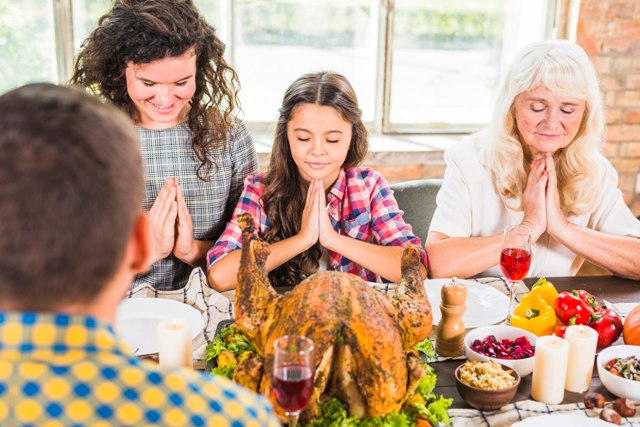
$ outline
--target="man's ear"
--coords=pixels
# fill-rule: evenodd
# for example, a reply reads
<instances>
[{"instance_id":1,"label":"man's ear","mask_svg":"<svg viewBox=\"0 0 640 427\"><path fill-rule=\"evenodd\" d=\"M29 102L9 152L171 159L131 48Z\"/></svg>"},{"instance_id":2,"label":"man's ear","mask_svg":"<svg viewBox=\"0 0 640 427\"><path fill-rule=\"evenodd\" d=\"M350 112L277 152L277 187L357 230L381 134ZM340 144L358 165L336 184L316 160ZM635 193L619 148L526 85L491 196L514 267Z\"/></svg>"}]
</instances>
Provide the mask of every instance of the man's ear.
<instances>
[{"instance_id":1,"label":"man's ear","mask_svg":"<svg viewBox=\"0 0 640 427\"><path fill-rule=\"evenodd\" d=\"M149 269L151 264L150 253L150 246L148 230L148 214L144 212L141 212L136 219L129 242L129 251L130 255L129 260L129 267L133 274L145 273Z\"/></svg>"}]
</instances>

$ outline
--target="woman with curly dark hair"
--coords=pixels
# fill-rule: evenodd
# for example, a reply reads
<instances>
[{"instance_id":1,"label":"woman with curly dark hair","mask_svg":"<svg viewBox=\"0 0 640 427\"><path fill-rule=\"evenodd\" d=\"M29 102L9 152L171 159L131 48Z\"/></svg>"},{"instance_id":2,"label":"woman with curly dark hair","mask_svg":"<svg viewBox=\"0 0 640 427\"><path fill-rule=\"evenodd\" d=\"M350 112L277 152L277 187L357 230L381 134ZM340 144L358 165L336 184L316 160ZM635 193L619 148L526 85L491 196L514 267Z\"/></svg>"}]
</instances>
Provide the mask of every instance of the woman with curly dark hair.
<instances>
[{"instance_id":1,"label":"woman with curly dark hair","mask_svg":"<svg viewBox=\"0 0 640 427\"><path fill-rule=\"evenodd\" d=\"M137 277L135 284L148 283L161 290L179 289L185 285L193 266L204 266L205 255L222 231L231 214L241 192L244 178L257 172L257 158L252 140L245 126L233 116L238 104L236 95L238 83L237 75L223 58L224 45L190 0L116 0L111 10L100 18L98 26L84 42L77 58L70 84L83 87L122 108L135 122L140 137L145 167L145 196L144 209L149 212L149 232L154 263L148 273Z\"/></svg>"},{"instance_id":2,"label":"woman with curly dark hair","mask_svg":"<svg viewBox=\"0 0 640 427\"><path fill-rule=\"evenodd\" d=\"M272 245L266 265L272 283L276 286L294 286L311 274L322 269L350 272L372 282L397 281L401 278L400 263L403 247L410 243L420 245L420 241L404 221L392 193L383 177L372 169L359 166L367 153L368 137L353 88L344 76L329 72L302 75L286 91L281 108L268 172L249 178L230 222L219 240L209 253L209 281L212 287L220 291L234 288L240 258L241 232L235 219L242 212L250 212L259 226L259 234ZM423 250L423 274L426 278L426 255Z\"/></svg>"}]
</instances>

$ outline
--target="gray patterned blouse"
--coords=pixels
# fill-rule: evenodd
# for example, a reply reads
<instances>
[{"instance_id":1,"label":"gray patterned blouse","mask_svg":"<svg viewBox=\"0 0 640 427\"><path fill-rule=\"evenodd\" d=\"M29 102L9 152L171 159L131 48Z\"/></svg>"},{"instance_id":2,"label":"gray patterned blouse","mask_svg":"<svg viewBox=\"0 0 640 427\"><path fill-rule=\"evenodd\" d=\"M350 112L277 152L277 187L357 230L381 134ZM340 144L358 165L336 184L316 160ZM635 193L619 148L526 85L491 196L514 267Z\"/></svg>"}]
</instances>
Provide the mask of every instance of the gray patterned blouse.
<instances>
[{"instance_id":1,"label":"gray patterned blouse","mask_svg":"<svg viewBox=\"0 0 640 427\"><path fill-rule=\"evenodd\" d=\"M186 123L168 129L154 130L136 126L140 139L145 172L145 198L142 209L149 211L167 177L177 177L183 190L187 206L192 217L194 238L198 240L217 240L230 217L241 193L244 181L247 176L257 173L257 159L254 144L244 124L238 121L228 133L226 147L213 149L211 156L215 164L210 171L209 181L202 181L197 175L197 168L200 163L191 147L191 133ZM171 254L166 258L161 260L153 265L147 274L136 276L133 286L147 282L159 290L174 290L184 287L193 268Z\"/></svg>"}]
</instances>

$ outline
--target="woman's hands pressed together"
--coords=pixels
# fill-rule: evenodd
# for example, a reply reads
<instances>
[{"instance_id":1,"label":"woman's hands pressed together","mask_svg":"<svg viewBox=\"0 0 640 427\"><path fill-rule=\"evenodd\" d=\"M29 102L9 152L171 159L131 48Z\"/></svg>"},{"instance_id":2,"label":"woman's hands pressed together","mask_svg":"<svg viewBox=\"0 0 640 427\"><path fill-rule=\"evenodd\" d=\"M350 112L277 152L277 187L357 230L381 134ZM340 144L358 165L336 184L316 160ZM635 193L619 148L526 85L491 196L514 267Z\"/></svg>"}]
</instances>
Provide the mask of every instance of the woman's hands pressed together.
<instances>
[{"instance_id":1,"label":"woman's hands pressed together","mask_svg":"<svg viewBox=\"0 0 640 427\"><path fill-rule=\"evenodd\" d=\"M211 246L212 242L195 240L193 236L193 226L192 219L187 207L181 185L176 178L167 178L164 183L149 212L149 231L152 259L154 263L168 256L172 253L179 259L188 264L195 265L202 261L207 249Z\"/></svg>"},{"instance_id":2,"label":"woman's hands pressed together","mask_svg":"<svg viewBox=\"0 0 640 427\"><path fill-rule=\"evenodd\" d=\"M535 159L532 163L522 201L524 213L522 224L532 229L532 241L535 242L545 231L550 235L555 237L568 222L561 208L554 160L551 154L547 153Z\"/></svg>"},{"instance_id":3,"label":"woman's hands pressed together","mask_svg":"<svg viewBox=\"0 0 640 427\"><path fill-rule=\"evenodd\" d=\"M532 232L532 241L534 242L545 232L547 227L546 200L546 192L548 181L548 175L546 169L545 157L538 157L532 162L525 189L522 198L524 217L521 224L528 226Z\"/></svg>"},{"instance_id":4,"label":"woman's hands pressed together","mask_svg":"<svg viewBox=\"0 0 640 427\"><path fill-rule=\"evenodd\" d=\"M428 236L426 246L431 262L431 277L471 277L496 265L498 261L502 239L502 233L488 236L468 237L451 237L431 230ZM524 214L521 224L531 228L533 244L546 232L556 238L554 234L560 232L568 222L560 208L559 197L554 160L550 153L535 157L531 164L525 188L522 195L522 207Z\"/></svg>"},{"instance_id":5,"label":"woman's hands pressed together","mask_svg":"<svg viewBox=\"0 0 640 427\"><path fill-rule=\"evenodd\" d=\"M167 178L165 182L149 211L149 233L151 252L151 259L155 262L168 256L173 250L175 243L175 225L178 212L178 204L176 198L177 191L174 178Z\"/></svg>"},{"instance_id":6,"label":"woman's hands pressed together","mask_svg":"<svg viewBox=\"0 0 640 427\"><path fill-rule=\"evenodd\" d=\"M187 207L182 189L179 183L175 179L176 189L176 197L178 209L177 208L176 235L175 244L173 250L175 256L185 262L192 265L196 263L198 259L198 249L195 241L193 237L193 228L192 219Z\"/></svg>"},{"instance_id":7,"label":"woman's hands pressed together","mask_svg":"<svg viewBox=\"0 0 640 427\"><path fill-rule=\"evenodd\" d=\"M566 226L568 221L561 209L560 204L560 199L558 190L557 177L554 161L552 155L547 155L545 159L548 181L545 201L546 203L546 211L547 231L550 235L555 236Z\"/></svg>"}]
</instances>

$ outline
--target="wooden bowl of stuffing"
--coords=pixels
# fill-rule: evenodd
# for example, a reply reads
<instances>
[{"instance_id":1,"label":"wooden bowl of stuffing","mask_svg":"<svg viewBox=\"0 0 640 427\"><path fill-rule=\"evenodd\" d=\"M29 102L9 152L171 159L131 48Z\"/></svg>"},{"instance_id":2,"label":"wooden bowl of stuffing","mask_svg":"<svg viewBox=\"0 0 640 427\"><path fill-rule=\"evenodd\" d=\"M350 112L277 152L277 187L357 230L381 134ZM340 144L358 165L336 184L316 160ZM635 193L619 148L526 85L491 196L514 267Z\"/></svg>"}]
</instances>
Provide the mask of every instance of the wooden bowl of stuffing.
<instances>
[{"instance_id":1,"label":"wooden bowl of stuffing","mask_svg":"<svg viewBox=\"0 0 640 427\"><path fill-rule=\"evenodd\" d=\"M456 387L461 397L472 407L476 409L486 411L499 409L511 402L515 396L520 382L520 376L516 371L504 365L491 361L468 361L457 367L455 371Z\"/></svg>"}]
</instances>

